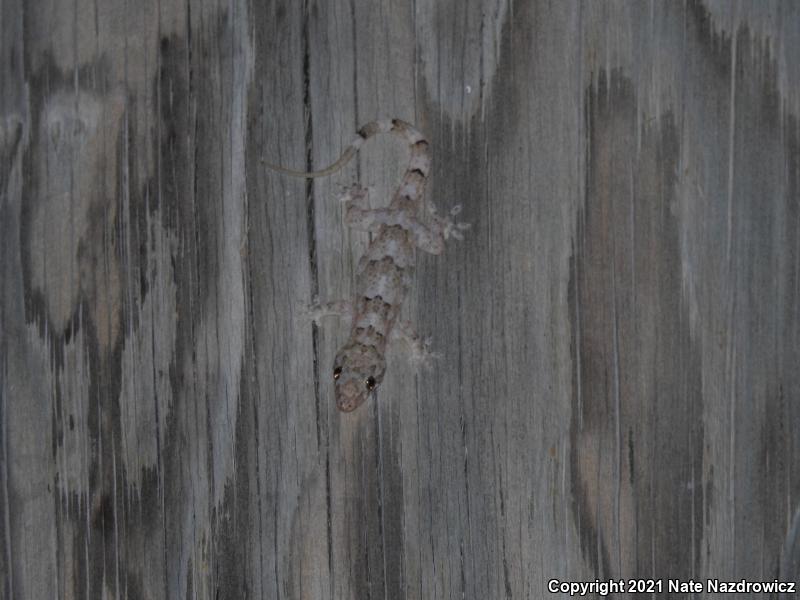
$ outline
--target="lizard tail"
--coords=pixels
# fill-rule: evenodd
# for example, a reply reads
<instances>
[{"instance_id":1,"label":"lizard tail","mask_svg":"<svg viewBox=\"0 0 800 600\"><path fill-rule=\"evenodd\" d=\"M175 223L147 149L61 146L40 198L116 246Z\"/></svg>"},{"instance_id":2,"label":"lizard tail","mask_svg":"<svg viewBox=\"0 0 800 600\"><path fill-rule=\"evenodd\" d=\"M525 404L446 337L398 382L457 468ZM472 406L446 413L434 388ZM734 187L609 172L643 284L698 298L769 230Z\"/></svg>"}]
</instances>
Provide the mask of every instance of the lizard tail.
<instances>
[{"instance_id":1,"label":"lizard tail","mask_svg":"<svg viewBox=\"0 0 800 600\"><path fill-rule=\"evenodd\" d=\"M420 172L423 177L427 176L430 163L427 153L428 144L423 135L410 124L398 119L382 121L373 121L360 128L358 132L358 137L349 145L335 162L319 171L307 172L291 170L281 166L270 164L262 159L262 163L270 169L290 176L306 178L316 178L328 176L342 169L356 154L365 142L376 135L382 133L391 133L399 136L409 143L412 149L412 158L408 170L415 170Z\"/></svg>"}]
</instances>

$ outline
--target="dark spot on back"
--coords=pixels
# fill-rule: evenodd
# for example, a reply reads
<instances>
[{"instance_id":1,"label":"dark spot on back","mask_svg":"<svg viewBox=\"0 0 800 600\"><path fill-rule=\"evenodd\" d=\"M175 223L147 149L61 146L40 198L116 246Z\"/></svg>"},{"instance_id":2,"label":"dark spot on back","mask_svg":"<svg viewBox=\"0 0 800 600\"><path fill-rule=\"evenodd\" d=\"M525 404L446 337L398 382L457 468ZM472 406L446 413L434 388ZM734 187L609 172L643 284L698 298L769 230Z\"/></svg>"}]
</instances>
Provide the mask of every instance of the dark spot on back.
<instances>
[{"instance_id":1,"label":"dark spot on back","mask_svg":"<svg viewBox=\"0 0 800 600\"><path fill-rule=\"evenodd\" d=\"M379 130L379 125L374 122L363 126L358 132L358 135L365 139L366 139L377 133Z\"/></svg>"}]
</instances>

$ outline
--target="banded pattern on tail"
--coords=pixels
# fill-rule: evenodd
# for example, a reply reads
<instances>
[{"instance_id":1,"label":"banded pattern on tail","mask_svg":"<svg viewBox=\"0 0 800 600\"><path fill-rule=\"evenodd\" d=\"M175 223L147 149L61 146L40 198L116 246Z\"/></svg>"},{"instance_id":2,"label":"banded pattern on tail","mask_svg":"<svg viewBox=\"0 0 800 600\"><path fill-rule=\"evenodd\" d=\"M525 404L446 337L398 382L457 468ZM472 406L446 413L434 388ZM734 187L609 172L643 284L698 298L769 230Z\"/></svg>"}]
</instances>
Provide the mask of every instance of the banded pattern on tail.
<instances>
[{"instance_id":1,"label":"banded pattern on tail","mask_svg":"<svg viewBox=\"0 0 800 600\"><path fill-rule=\"evenodd\" d=\"M307 178L322 177L334 173L343 167L370 138L382 133L392 133L409 143L411 156L402 181L387 208L370 208L368 189L356 184L347 189L342 198L345 205L345 222L352 228L370 233L374 236L358 265L356 286L357 290L352 301L339 301L316 306L313 312L319 317L329 314L340 314L351 318L350 336L337 353L333 369L337 407L344 412L350 412L362 404L382 383L386 367L385 353L388 342L393 339L401 339L407 342L415 359L424 362L432 357L428 341L421 338L407 322L399 322L400 308L411 286L416 248L436 255L443 251L445 240L450 238L463 239L461 232L468 228L467 224L453 222L451 218L437 215L433 205L424 201L424 190L431 165L428 142L418 130L405 121L395 119L368 123L358 131L358 136L345 150L337 161L320 171L300 172L269 165L273 169L289 175ZM450 216L456 216L460 206L450 211ZM429 219L420 219L424 210Z\"/></svg>"}]
</instances>

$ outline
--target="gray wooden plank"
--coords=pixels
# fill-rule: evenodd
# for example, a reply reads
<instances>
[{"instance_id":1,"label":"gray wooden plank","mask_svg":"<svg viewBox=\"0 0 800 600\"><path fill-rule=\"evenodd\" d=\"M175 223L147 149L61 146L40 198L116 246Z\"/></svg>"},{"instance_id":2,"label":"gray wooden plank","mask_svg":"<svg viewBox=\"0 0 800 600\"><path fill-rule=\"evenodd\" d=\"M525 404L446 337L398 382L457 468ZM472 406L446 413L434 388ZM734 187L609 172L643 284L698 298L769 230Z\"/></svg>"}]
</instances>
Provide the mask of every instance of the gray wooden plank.
<instances>
[{"instance_id":1,"label":"gray wooden plank","mask_svg":"<svg viewBox=\"0 0 800 600\"><path fill-rule=\"evenodd\" d=\"M800 9L790 1L650 3L614 2L325 2L92 4L1 0L0 159L2 266L0 325L0 570L4 597L512 598L545 596L546 581L627 578L797 579L796 515L798 511L800 280ZM377 398L349 416L335 410L329 365L348 328L333 318L313 327L301 314L312 298L335 299L352 295L354 269L369 237L344 227L337 190L357 180L374 187L373 204L383 203L401 175L407 150L389 138L371 141L353 163L332 178L306 182L267 171L260 159L304 170L333 161L365 121L389 116L413 121L432 141L434 164L428 193L442 211L460 202L473 230L439 257L419 255L414 288L405 312L443 355L431 371L416 371L396 348Z\"/></svg>"}]
</instances>

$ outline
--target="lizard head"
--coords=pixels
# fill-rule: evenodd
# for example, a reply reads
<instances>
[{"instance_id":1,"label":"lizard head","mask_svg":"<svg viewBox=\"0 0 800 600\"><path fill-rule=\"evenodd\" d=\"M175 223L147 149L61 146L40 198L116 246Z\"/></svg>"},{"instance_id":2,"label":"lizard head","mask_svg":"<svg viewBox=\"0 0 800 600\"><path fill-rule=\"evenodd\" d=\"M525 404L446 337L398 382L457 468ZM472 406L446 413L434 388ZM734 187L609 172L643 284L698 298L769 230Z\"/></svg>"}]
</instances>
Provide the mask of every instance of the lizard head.
<instances>
[{"instance_id":1,"label":"lizard head","mask_svg":"<svg viewBox=\"0 0 800 600\"><path fill-rule=\"evenodd\" d=\"M333 373L335 388L336 405L342 412L351 412L366 401L369 396L375 391L383 379L386 367L385 357L374 346L362 344L357 342L350 342L341 348L337 354L334 362Z\"/></svg>"}]
</instances>

